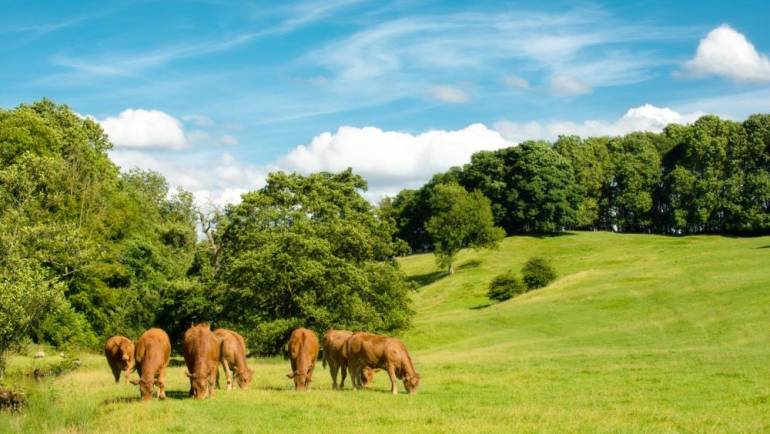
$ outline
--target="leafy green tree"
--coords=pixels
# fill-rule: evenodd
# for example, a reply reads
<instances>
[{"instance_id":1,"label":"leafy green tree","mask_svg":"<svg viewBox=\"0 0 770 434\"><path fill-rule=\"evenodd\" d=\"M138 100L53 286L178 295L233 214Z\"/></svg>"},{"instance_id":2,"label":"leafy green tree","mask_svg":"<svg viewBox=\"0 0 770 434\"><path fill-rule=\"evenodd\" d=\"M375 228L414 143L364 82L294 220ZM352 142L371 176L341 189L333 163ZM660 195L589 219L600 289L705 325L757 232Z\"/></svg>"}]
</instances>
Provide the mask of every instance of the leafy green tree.
<instances>
[{"instance_id":1,"label":"leafy green tree","mask_svg":"<svg viewBox=\"0 0 770 434\"><path fill-rule=\"evenodd\" d=\"M450 275L454 274L453 262L456 255L461 249L470 247L474 248L495 247L505 235L503 230L495 226L491 210L490 201L479 191L469 192L457 184L444 184L436 186L432 200L432 208L436 211L426 224L426 229L434 243L434 252L439 266L447 268Z\"/></svg>"},{"instance_id":2,"label":"leafy green tree","mask_svg":"<svg viewBox=\"0 0 770 434\"><path fill-rule=\"evenodd\" d=\"M557 275L556 272L549 262L545 259L540 257L533 257L526 262L522 269L522 278L528 289L532 290L533 289L541 288L546 286L556 279Z\"/></svg>"},{"instance_id":3,"label":"leafy green tree","mask_svg":"<svg viewBox=\"0 0 770 434\"><path fill-rule=\"evenodd\" d=\"M610 139L606 137L588 138L584 140L576 136L561 136L554 144L554 149L569 161L573 171L575 182L575 193L578 197L578 205L576 211L575 224L577 228L594 229L607 229L611 228L611 222L601 218L600 205L607 200L603 195L603 187L611 176L612 172L612 166L607 145Z\"/></svg>"},{"instance_id":4,"label":"leafy green tree","mask_svg":"<svg viewBox=\"0 0 770 434\"><path fill-rule=\"evenodd\" d=\"M519 276L512 272L508 272L497 276L490 282L487 295L491 299L497 301L505 301L517 295L524 293L528 291L527 287Z\"/></svg>"},{"instance_id":5,"label":"leafy green tree","mask_svg":"<svg viewBox=\"0 0 770 434\"><path fill-rule=\"evenodd\" d=\"M400 248L393 239L394 227L391 219L380 219L374 207L361 196L367 182L348 170L337 174L321 173L304 176L280 172L269 174L265 188L245 194L241 203L227 208L224 220L217 229L220 242L220 266L217 276L216 292L222 320L250 331L251 343L261 353L276 353L293 327L304 325L321 331L331 327L388 332L407 327L411 313L408 298L409 286L394 259Z\"/></svg>"}]
</instances>

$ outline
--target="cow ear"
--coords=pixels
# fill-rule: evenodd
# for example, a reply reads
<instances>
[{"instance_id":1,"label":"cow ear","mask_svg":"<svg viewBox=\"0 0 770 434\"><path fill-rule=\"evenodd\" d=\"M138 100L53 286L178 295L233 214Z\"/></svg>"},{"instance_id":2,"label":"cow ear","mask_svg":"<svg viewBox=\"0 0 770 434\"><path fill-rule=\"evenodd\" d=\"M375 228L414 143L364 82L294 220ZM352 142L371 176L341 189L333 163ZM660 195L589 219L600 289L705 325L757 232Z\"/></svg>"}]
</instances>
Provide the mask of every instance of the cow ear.
<instances>
[{"instance_id":1,"label":"cow ear","mask_svg":"<svg viewBox=\"0 0 770 434\"><path fill-rule=\"evenodd\" d=\"M135 379L132 379L128 381L133 385L139 385L139 381Z\"/></svg>"}]
</instances>

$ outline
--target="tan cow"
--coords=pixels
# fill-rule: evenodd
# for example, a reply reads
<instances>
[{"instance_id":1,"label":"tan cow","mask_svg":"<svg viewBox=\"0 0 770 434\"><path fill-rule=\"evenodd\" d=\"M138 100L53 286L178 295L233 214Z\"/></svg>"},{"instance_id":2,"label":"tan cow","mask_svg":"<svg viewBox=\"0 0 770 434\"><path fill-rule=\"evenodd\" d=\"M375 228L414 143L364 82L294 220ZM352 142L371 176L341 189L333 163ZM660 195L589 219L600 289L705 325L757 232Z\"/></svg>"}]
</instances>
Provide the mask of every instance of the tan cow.
<instances>
[{"instance_id":1,"label":"tan cow","mask_svg":"<svg viewBox=\"0 0 770 434\"><path fill-rule=\"evenodd\" d=\"M328 362L333 383L333 389L343 389L347 373L348 364L346 348L346 342L354 333L346 330L332 330L327 331L323 337L323 347L324 351L323 362L324 367ZM368 387L372 382L375 371L367 367L362 370L361 381L364 387ZM339 386L337 384L337 372L341 370L341 380Z\"/></svg>"},{"instance_id":2,"label":"tan cow","mask_svg":"<svg viewBox=\"0 0 770 434\"><path fill-rule=\"evenodd\" d=\"M231 330L220 328L214 331L216 338L221 342L220 355L220 360L226 375L227 387L227 391L232 390L233 386L232 382L233 374L241 389L247 389L252 379L252 372L248 367L246 359L246 346L244 338L239 334ZM232 367L232 374L230 367Z\"/></svg>"},{"instance_id":3,"label":"tan cow","mask_svg":"<svg viewBox=\"0 0 770 434\"><path fill-rule=\"evenodd\" d=\"M293 331L288 342L288 350L292 371L287 377L293 379L295 384L295 390L300 391L309 390L312 379L312 375L317 357L319 352L319 345L318 340L314 332L308 329L302 328L298 328Z\"/></svg>"},{"instance_id":4,"label":"tan cow","mask_svg":"<svg viewBox=\"0 0 770 434\"><path fill-rule=\"evenodd\" d=\"M158 398L162 400L166 398L165 391L165 373L170 359L171 347L169 338L165 331L157 328L151 328L143 333L137 341L135 352L135 358L136 368L140 376L140 381L131 380L131 384L139 384L141 395L143 400L147 401L151 399L154 385L159 385Z\"/></svg>"},{"instance_id":5,"label":"tan cow","mask_svg":"<svg viewBox=\"0 0 770 434\"><path fill-rule=\"evenodd\" d=\"M405 346L399 339L359 332L350 337L346 343L348 359L348 366L353 383L356 388L361 388L362 384L360 380L362 371L365 367L385 369L389 374L391 382L391 392L398 395L397 379L403 379L404 386L411 395L415 393L420 381L420 376L414 369L411 359Z\"/></svg>"},{"instance_id":6,"label":"tan cow","mask_svg":"<svg viewBox=\"0 0 770 434\"><path fill-rule=\"evenodd\" d=\"M125 383L129 384L129 375L134 363L134 351L135 353L134 343L129 339L123 336L113 336L108 339L105 344L104 351L109 365L112 371L116 383L118 383L120 378L121 372L125 372Z\"/></svg>"},{"instance_id":7,"label":"tan cow","mask_svg":"<svg viewBox=\"0 0 770 434\"><path fill-rule=\"evenodd\" d=\"M191 387L190 394L197 399L211 398L215 395L214 389L220 357L220 343L212 332L208 323L202 323L191 327L185 332L183 340L183 355L188 369L185 373L190 380Z\"/></svg>"}]
</instances>

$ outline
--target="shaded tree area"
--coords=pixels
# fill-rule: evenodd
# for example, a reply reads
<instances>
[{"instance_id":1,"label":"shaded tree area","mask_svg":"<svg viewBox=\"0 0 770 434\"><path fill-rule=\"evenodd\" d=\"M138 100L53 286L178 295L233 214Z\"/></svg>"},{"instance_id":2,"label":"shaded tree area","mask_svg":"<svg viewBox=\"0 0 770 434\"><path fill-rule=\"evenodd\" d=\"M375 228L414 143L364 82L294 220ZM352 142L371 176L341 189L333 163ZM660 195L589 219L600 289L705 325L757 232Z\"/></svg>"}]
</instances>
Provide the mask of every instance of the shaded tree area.
<instances>
[{"instance_id":1,"label":"shaded tree area","mask_svg":"<svg viewBox=\"0 0 770 434\"><path fill-rule=\"evenodd\" d=\"M164 178L156 173L137 170L121 173L106 154L112 146L98 124L92 120L79 117L66 106L44 100L33 104L0 111L0 280L2 296L0 309L12 322L0 320L14 332L0 335L0 352L10 349L24 337L59 345L67 343L89 346L98 345L100 338L117 333L132 335L155 323L163 305L163 294L176 280L184 278L194 254L196 242L192 196L182 191L171 194Z\"/></svg>"},{"instance_id":2,"label":"shaded tree area","mask_svg":"<svg viewBox=\"0 0 770 434\"><path fill-rule=\"evenodd\" d=\"M426 229L426 224L437 211L432 201L437 185L455 182L469 191L480 191L490 200L495 224L505 229L508 234L542 234L574 229L676 234L717 233L744 235L766 234L770 232L770 115L754 115L741 123L708 115L689 125L670 124L662 133L636 132L620 137L593 137L561 136L555 142L527 141L517 146L474 154L468 164L435 176L420 189L402 191L392 199L392 217L397 226L397 236L408 243L413 252L430 250L434 243Z\"/></svg>"}]
</instances>

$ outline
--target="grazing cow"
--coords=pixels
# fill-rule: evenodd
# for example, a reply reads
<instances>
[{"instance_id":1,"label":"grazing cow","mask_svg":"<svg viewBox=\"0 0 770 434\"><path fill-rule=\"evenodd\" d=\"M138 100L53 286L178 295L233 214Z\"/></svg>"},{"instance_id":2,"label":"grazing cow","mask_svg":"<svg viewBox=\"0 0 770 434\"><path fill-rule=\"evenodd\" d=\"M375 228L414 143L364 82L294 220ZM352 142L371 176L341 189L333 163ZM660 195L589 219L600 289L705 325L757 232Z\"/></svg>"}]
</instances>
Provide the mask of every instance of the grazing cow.
<instances>
[{"instance_id":1,"label":"grazing cow","mask_svg":"<svg viewBox=\"0 0 770 434\"><path fill-rule=\"evenodd\" d=\"M226 377L228 391L233 389L231 367L237 382L241 389L247 389L252 379L252 371L248 368L246 358L246 347L244 339L241 335L231 330L220 328L213 332L217 338L221 343L220 353L220 358ZM219 385L217 380L217 387Z\"/></svg>"},{"instance_id":2,"label":"grazing cow","mask_svg":"<svg viewBox=\"0 0 770 434\"><path fill-rule=\"evenodd\" d=\"M346 349L346 341L354 334L350 331L344 330L328 330L323 337L323 347L324 351L323 362L324 367L328 362L333 383L333 389L343 389L347 373L348 363ZM366 366L362 371L361 381L365 388L373 381L374 371ZM337 384L337 371L341 371L341 380L339 386Z\"/></svg>"},{"instance_id":3,"label":"grazing cow","mask_svg":"<svg viewBox=\"0 0 770 434\"><path fill-rule=\"evenodd\" d=\"M116 383L118 383L120 378L121 372L125 372L125 383L128 384L130 372L134 364L134 343L129 339L123 336L113 336L108 339L105 344L104 351L109 365L112 371Z\"/></svg>"},{"instance_id":4,"label":"grazing cow","mask_svg":"<svg viewBox=\"0 0 770 434\"><path fill-rule=\"evenodd\" d=\"M403 379L404 386L411 395L415 393L420 381L420 376L414 369L411 359L404 344L399 339L359 332L350 337L346 343L348 359L348 366L353 383L356 388L362 388L360 380L362 371L365 367L385 369L389 374L391 382L391 392L398 395L397 379Z\"/></svg>"},{"instance_id":5,"label":"grazing cow","mask_svg":"<svg viewBox=\"0 0 770 434\"><path fill-rule=\"evenodd\" d=\"M214 396L214 387L218 370L218 365L220 358L220 343L210 329L209 324L203 323L191 327L185 332L183 342L183 354L188 370L185 374L190 380L191 387L190 394L197 399L210 398Z\"/></svg>"},{"instance_id":6,"label":"grazing cow","mask_svg":"<svg viewBox=\"0 0 770 434\"><path fill-rule=\"evenodd\" d=\"M288 350L292 371L287 377L293 379L295 384L295 390L300 391L309 390L312 379L312 375L317 357L319 352L319 345L318 340L314 332L308 329L302 328L298 328L293 331L288 342Z\"/></svg>"},{"instance_id":7,"label":"grazing cow","mask_svg":"<svg viewBox=\"0 0 770 434\"><path fill-rule=\"evenodd\" d=\"M151 399L154 385L159 385L158 398L162 400L166 398L165 391L165 373L170 359L171 347L169 338L165 331L157 328L151 328L143 333L137 341L135 352L135 361L137 370L140 376L140 381L131 380L131 384L139 384L142 398L145 402Z\"/></svg>"}]
</instances>

